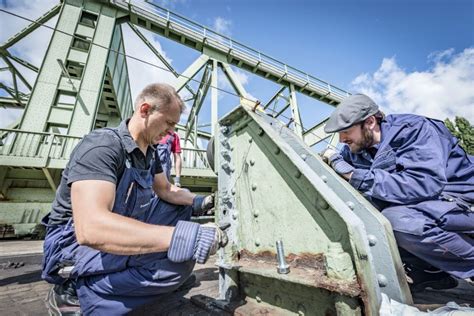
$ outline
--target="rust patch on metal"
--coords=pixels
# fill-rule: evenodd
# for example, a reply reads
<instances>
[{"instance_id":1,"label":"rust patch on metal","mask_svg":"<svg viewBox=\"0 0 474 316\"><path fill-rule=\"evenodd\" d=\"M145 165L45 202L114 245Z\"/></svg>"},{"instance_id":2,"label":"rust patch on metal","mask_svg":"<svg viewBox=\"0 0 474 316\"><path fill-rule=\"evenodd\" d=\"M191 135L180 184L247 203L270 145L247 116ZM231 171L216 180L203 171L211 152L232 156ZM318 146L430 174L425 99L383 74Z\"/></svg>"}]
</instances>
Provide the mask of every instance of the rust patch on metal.
<instances>
[{"instance_id":1,"label":"rust patch on metal","mask_svg":"<svg viewBox=\"0 0 474 316\"><path fill-rule=\"evenodd\" d=\"M298 255L292 253L287 256L287 263L294 267L305 267L317 269L323 269L324 271L324 267L323 254L302 253Z\"/></svg>"},{"instance_id":2,"label":"rust patch on metal","mask_svg":"<svg viewBox=\"0 0 474 316\"><path fill-rule=\"evenodd\" d=\"M323 254L316 254L306 253L296 254L290 253L286 258L286 262L292 267L304 267L316 269L320 269L324 270ZM242 250L238 255L239 260L262 261L269 263L276 263L276 253L269 251L265 251L254 253L252 253L246 250Z\"/></svg>"},{"instance_id":3,"label":"rust patch on metal","mask_svg":"<svg viewBox=\"0 0 474 316\"><path fill-rule=\"evenodd\" d=\"M340 280L327 277L323 259L323 254L314 254L310 253L294 254L292 253L286 256L287 262L290 266L290 272L288 275L292 280L287 280L295 283L294 279L301 280L300 284L319 288L345 295L352 297L358 297L363 294L362 300L366 303L367 299L366 294L361 291L358 281L352 281ZM269 251L265 251L253 253L243 249L239 254L239 260L238 265L245 268L253 270L272 271L276 271L277 264L276 253Z\"/></svg>"}]
</instances>

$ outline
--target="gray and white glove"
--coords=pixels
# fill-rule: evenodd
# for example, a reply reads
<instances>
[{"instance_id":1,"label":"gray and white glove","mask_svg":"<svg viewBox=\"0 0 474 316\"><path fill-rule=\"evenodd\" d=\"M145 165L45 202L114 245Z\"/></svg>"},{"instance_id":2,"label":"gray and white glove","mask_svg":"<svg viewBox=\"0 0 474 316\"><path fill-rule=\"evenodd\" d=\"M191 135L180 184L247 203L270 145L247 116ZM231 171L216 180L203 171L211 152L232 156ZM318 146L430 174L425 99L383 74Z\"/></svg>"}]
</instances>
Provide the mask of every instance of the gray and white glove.
<instances>
[{"instance_id":1,"label":"gray and white glove","mask_svg":"<svg viewBox=\"0 0 474 316\"><path fill-rule=\"evenodd\" d=\"M213 246L211 247L210 252L211 255L215 254L219 248L224 247L227 245L228 241L228 237L224 230L219 227L216 223L210 222L202 225L201 226L202 229L207 229L212 228L210 229L215 229L215 233Z\"/></svg>"},{"instance_id":2,"label":"gray and white glove","mask_svg":"<svg viewBox=\"0 0 474 316\"><path fill-rule=\"evenodd\" d=\"M354 167L344 160L341 154L336 150L328 147L321 154L322 159L332 167L338 174L343 175L347 174L354 171Z\"/></svg>"},{"instance_id":3,"label":"gray and white glove","mask_svg":"<svg viewBox=\"0 0 474 316\"><path fill-rule=\"evenodd\" d=\"M178 187L181 187L180 178L180 176L175 176L174 179L174 185Z\"/></svg>"},{"instance_id":4,"label":"gray and white glove","mask_svg":"<svg viewBox=\"0 0 474 316\"><path fill-rule=\"evenodd\" d=\"M168 258L173 262L178 263L193 260L201 264L205 263L211 255L215 254L218 249L225 246L228 241L227 235L216 225L212 223L203 225L200 225L196 223L184 221L178 221L174 231L168 252Z\"/></svg>"},{"instance_id":5,"label":"gray and white glove","mask_svg":"<svg viewBox=\"0 0 474 316\"><path fill-rule=\"evenodd\" d=\"M201 195L197 195L194 197L192 206L193 210L193 215L198 216L204 214L208 211L214 208L214 194L213 194L205 196Z\"/></svg>"}]
</instances>

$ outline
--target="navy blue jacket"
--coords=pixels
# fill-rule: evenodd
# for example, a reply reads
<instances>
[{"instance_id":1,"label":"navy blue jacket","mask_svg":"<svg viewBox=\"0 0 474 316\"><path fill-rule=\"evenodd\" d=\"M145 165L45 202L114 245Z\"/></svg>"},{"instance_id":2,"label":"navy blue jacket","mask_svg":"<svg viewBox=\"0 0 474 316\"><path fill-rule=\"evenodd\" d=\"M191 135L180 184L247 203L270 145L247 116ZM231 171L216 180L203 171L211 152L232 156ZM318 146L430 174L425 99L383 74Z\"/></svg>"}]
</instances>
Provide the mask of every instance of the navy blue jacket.
<instances>
[{"instance_id":1,"label":"navy blue jacket","mask_svg":"<svg viewBox=\"0 0 474 316\"><path fill-rule=\"evenodd\" d=\"M341 153L344 159L356 168L349 183L358 190L380 210L389 206L415 204L421 201L438 199L442 193L461 198L470 204L474 203L474 156L468 154L458 145L458 139L453 136L441 121L410 114L389 115L381 122L381 142L369 150L363 150L356 154L351 153L349 147L345 145Z\"/></svg>"}]
</instances>

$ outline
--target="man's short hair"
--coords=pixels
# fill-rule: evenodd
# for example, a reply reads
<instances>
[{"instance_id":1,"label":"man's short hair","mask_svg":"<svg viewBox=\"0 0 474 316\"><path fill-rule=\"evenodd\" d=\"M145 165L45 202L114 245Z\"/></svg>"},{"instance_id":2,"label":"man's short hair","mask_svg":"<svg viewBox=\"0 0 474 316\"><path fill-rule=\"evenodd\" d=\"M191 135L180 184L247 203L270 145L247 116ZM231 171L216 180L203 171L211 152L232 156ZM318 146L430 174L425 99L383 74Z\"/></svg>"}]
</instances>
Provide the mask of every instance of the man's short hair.
<instances>
[{"instance_id":1,"label":"man's short hair","mask_svg":"<svg viewBox=\"0 0 474 316\"><path fill-rule=\"evenodd\" d=\"M149 103L152 107L153 111L166 110L173 101L177 103L180 109L180 113L183 113L185 107L184 103L179 95L176 91L171 85L162 83L155 83L147 86L143 89L137 97L135 101L135 109L137 109L140 104L145 103Z\"/></svg>"}]
</instances>

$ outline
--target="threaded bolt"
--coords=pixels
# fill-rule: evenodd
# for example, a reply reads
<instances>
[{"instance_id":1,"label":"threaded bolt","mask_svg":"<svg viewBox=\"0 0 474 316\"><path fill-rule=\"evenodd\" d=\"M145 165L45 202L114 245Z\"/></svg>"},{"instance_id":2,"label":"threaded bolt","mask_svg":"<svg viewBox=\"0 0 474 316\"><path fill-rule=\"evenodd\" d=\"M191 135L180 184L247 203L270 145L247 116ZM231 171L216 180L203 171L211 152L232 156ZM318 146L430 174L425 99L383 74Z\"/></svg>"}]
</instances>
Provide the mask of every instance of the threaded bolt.
<instances>
[{"instance_id":1,"label":"threaded bolt","mask_svg":"<svg viewBox=\"0 0 474 316\"><path fill-rule=\"evenodd\" d=\"M277 255L278 264L277 271L280 274L288 274L290 271L289 265L286 262L284 253L283 244L281 240L277 240L279 241L276 241Z\"/></svg>"}]
</instances>

